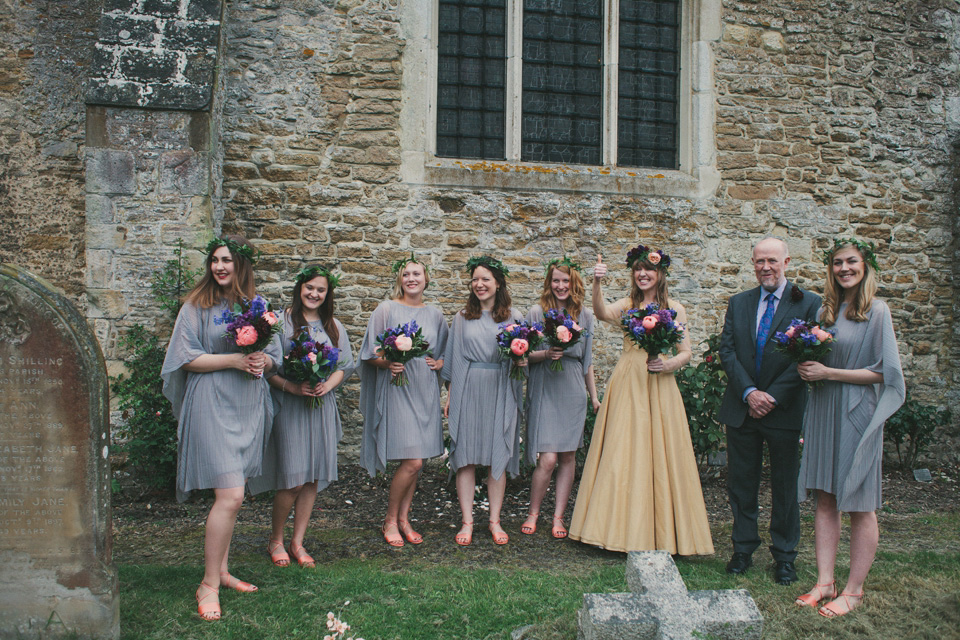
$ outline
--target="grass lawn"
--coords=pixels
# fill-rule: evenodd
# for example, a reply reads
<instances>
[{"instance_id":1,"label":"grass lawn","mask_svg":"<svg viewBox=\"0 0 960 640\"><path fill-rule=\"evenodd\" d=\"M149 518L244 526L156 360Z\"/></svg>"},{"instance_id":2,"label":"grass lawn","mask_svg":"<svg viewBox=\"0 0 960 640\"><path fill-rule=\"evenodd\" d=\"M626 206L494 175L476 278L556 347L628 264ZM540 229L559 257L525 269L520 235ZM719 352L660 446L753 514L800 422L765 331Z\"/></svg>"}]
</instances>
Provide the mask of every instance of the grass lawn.
<instances>
[{"instance_id":1,"label":"grass lawn","mask_svg":"<svg viewBox=\"0 0 960 640\"><path fill-rule=\"evenodd\" d=\"M362 550L319 557L318 569L274 568L260 547L264 532L261 527L239 526L231 568L235 575L258 583L259 593L221 592L224 619L214 624L199 620L193 596L200 576L200 530L191 533L190 553L175 563L165 557L154 563L120 564L122 639L227 638L287 639L300 638L323 639L327 611L339 612L354 634L367 640L399 638L508 638L516 627L535 625L526 638L575 639L576 615L585 592L625 592L625 555L600 551L569 541L538 541L537 547L550 546L547 558L527 538L511 530L511 543L504 548L494 547L480 527L472 547L461 549L452 544L453 530L423 530L428 539L422 546L390 551L370 529L315 528L315 546L335 549L349 541ZM812 519L806 514L799 562L800 584L786 587L772 583L769 556L761 549L755 556L755 567L743 578L724 574L729 525L716 525L713 534L719 552L711 557L677 560L689 590L748 588L764 617L764 638L939 638L960 638L960 512L900 514L886 526L881 517L881 547L867 584L868 590L863 607L842 619L828 620L792 604L793 598L814 583ZM838 580L845 578L847 541L841 541ZM548 529L533 536L549 538Z\"/></svg>"}]
</instances>

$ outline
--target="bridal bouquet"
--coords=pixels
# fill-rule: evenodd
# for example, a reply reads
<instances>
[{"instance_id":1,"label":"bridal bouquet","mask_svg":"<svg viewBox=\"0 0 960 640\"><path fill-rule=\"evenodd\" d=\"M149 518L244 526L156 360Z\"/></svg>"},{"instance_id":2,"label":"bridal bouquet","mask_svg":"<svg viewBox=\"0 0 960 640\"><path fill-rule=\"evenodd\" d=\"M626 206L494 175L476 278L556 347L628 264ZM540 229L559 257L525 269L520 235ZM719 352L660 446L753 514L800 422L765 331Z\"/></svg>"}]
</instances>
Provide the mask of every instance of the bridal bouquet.
<instances>
[{"instance_id":1,"label":"bridal bouquet","mask_svg":"<svg viewBox=\"0 0 960 640\"><path fill-rule=\"evenodd\" d=\"M626 335L633 340L638 347L646 351L650 358L655 358L677 344L683 339L685 328L682 324L676 321L677 312L671 308L661 309L654 302L641 309L631 309L623 313L621 320L621 326Z\"/></svg>"},{"instance_id":2,"label":"bridal bouquet","mask_svg":"<svg viewBox=\"0 0 960 640\"><path fill-rule=\"evenodd\" d=\"M242 353L248 354L263 350L270 342L274 334L278 333L282 327L276 314L269 309L269 303L259 295L249 301L245 300L234 304L233 309L224 310L220 318L214 320L215 324L228 324L223 337L232 340L240 349ZM250 377L256 379L260 375Z\"/></svg>"},{"instance_id":3,"label":"bridal bouquet","mask_svg":"<svg viewBox=\"0 0 960 640\"><path fill-rule=\"evenodd\" d=\"M570 315L566 309L551 309L544 312L543 332L544 340L552 347L557 347L564 350L576 344L584 333L582 328ZM549 366L550 370L559 372L563 370L562 359L552 360Z\"/></svg>"},{"instance_id":4,"label":"bridal bouquet","mask_svg":"<svg viewBox=\"0 0 960 640\"><path fill-rule=\"evenodd\" d=\"M291 348L283 360L284 370L284 377L294 382L301 383L305 382L314 386L327 379L337 369L339 357L339 350L330 344L314 342L307 331L303 331L291 341ZM317 408L323 405L323 397L310 397L311 408Z\"/></svg>"},{"instance_id":5,"label":"bridal bouquet","mask_svg":"<svg viewBox=\"0 0 960 640\"><path fill-rule=\"evenodd\" d=\"M776 350L784 354L792 361L798 363L809 361L815 361L819 362L831 351L834 344L834 335L829 331L823 329L818 325L795 317L791 322L789 328L784 332L776 332L773 337L774 346ZM813 386L820 386L823 381L816 381Z\"/></svg>"},{"instance_id":6,"label":"bridal bouquet","mask_svg":"<svg viewBox=\"0 0 960 640\"><path fill-rule=\"evenodd\" d=\"M414 320L410 322L393 328L387 329L377 336L376 341L379 347L380 356L391 362L406 363L412 359L426 355L429 351L429 342L422 337L422 330ZM405 372L401 372L392 378L391 384L395 386L403 386L409 383Z\"/></svg>"},{"instance_id":7,"label":"bridal bouquet","mask_svg":"<svg viewBox=\"0 0 960 640\"><path fill-rule=\"evenodd\" d=\"M526 355L528 351L537 347L543 339L543 328L538 322L531 325L525 322L520 322L500 325L500 330L497 336L498 349L501 356L510 359L513 363L510 373L510 378L516 380L524 380L523 370L517 365Z\"/></svg>"}]
</instances>

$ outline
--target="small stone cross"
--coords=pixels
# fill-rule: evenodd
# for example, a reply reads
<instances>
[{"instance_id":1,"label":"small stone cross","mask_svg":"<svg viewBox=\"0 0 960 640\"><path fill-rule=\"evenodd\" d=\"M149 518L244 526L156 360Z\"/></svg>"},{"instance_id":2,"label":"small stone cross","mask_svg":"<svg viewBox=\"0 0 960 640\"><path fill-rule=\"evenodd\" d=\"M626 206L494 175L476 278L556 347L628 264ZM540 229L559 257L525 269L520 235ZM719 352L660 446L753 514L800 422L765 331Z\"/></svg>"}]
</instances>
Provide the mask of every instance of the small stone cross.
<instances>
[{"instance_id":1,"label":"small stone cross","mask_svg":"<svg viewBox=\"0 0 960 640\"><path fill-rule=\"evenodd\" d=\"M629 552L626 577L631 593L603 594L584 594L584 607L580 610L578 640L687 640L694 638L717 640L760 640L763 618L747 590L717 590L688 592L670 554L665 551Z\"/></svg>"}]
</instances>

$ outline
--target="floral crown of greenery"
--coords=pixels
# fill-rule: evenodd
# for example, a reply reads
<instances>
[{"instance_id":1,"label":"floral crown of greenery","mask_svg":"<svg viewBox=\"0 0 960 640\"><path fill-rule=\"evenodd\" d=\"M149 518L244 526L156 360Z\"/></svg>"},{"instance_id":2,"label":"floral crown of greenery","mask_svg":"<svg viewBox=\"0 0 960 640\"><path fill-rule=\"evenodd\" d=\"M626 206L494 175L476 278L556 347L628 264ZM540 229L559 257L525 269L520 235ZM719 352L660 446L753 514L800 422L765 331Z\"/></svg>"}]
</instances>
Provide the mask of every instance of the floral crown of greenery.
<instances>
[{"instance_id":1,"label":"floral crown of greenery","mask_svg":"<svg viewBox=\"0 0 960 640\"><path fill-rule=\"evenodd\" d=\"M562 259L555 258L547 263L545 271L545 275L549 275L551 268L558 266L565 266L572 270L576 270L577 272L582 273L581 265L572 260L565 255L564 255Z\"/></svg>"},{"instance_id":2,"label":"floral crown of greenery","mask_svg":"<svg viewBox=\"0 0 960 640\"><path fill-rule=\"evenodd\" d=\"M215 237L205 246L205 253L209 256L220 247L227 247L232 254L242 256L249 260L252 264L256 264L260 252L256 250L249 244L240 245L228 238Z\"/></svg>"},{"instance_id":3,"label":"floral crown of greenery","mask_svg":"<svg viewBox=\"0 0 960 640\"><path fill-rule=\"evenodd\" d=\"M296 283L303 283L318 277L325 277L328 281L328 288L333 289L339 285L339 277L334 274L327 268L321 265L315 265L303 268L298 272L295 279Z\"/></svg>"},{"instance_id":4,"label":"floral crown of greenery","mask_svg":"<svg viewBox=\"0 0 960 640\"><path fill-rule=\"evenodd\" d=\"M626 263L630 269L638 260L652 264L656 268L666 274L671 264L671 260L669 256L660 249L654 249L641 244L627 252Z\"/></svg>"},{"instance_id":5,"label":"floral crown of greenery","mask_svg":"<svg viewBox=\"0 0 960 640\"><path fill-rule=\"evenodd\" d=\"M428 273L428 266L416 258L413 252L411 252L410 256L395 261L392 266L392 273L396 274L402 271L408 263L414 263L419 264L424 268L424 273Z\"/></svg>"},{"instance_id":6,"label":"floral crown of greenery","mask_svg":"<svg viewBox=\"0 0 960 640\"><path fill-rule=\"evenodd\" d=\"M509 274L509 271L500 260L484 255L485 256L471 257L466 264L467 271L471 273L479 266L483 266L489 269L498 271L505 276Z\"/></svg>"},{"instance_id":7,"label":"floral crown of greenery","mask_svg":"<svg viewBox=\"0 0 960 640\"><path fill-rule=\"evenodd\" d=\"M823 262L825 266L830 266L833 255L840 248L848 245L856 247L861 254L865 262L869 264L875 272L879 273L880 271L875 251L875 246L873 242L868 243L852 238L835 238L832 248L828 249L823 252Z\"/></svg>"}]
</instances>

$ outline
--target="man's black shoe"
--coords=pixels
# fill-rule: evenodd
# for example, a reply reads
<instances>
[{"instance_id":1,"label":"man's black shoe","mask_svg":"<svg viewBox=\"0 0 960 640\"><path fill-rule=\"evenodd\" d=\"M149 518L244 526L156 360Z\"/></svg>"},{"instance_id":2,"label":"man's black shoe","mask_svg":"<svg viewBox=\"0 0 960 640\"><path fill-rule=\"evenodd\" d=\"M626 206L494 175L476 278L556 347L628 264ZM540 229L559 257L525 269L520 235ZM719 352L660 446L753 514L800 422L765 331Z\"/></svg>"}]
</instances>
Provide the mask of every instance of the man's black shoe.
<instances>
[{"instance_id":1,"label":"man's black shoe","mask_svg":"<svg viewBox=\"0 0 960 640\"><path fill-rule=\"evenodd\" d=\"M752 558L751 554L740 552L734 552L733 556L726 566L726 572L730 574L741 575L745 573L752 564ZM794 580L796 577L794 573Z\"/></svg>"},{"instance_id":2,"label":"man's black shoe","mask_svg":"<svg viewBox=\"0 0 960 640\"><path fill-rule=\"evenodd\" d=\"M782 585L787 585L791 584L797 580L797 575L793 561L777 561L775 567L774 574L775 582Z\"/></svg>"}]
</instances>

